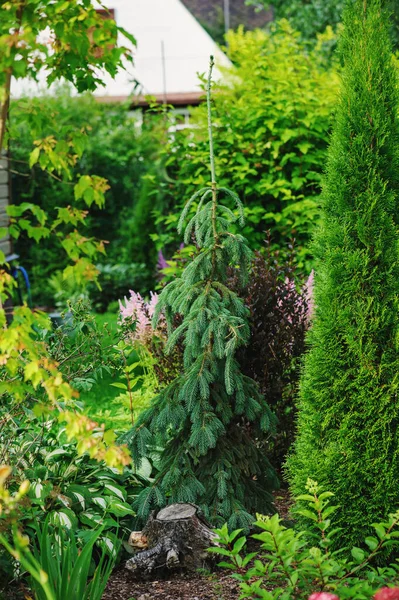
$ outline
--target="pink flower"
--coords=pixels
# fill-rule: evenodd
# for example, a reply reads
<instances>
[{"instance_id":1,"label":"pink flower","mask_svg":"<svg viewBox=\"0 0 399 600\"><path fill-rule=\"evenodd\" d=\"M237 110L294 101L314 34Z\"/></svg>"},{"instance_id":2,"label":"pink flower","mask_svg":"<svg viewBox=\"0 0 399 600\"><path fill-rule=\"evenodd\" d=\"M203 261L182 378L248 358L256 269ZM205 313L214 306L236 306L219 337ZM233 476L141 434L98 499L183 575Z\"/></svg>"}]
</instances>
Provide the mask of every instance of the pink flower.
<instances>
[{"instance_id":1,"label":"pink flower","mask_svg":"<svg viewBox=\"0 0 399 600\"><path fill-rule=\"evenodd\" d=\"M314 270L312 270L310 275L305 285L304 292L305 290L305 295L307 300L308 308L308 318L309 322L312 319L314 311Z\"/></svg>"},{"instance_id":2,"label":"pink flower","mask_svg":"<svg viewBox=\"0 0 399 600\"><path fill-rule=\"evenodd\" d=\"M145 345L152 337L156 333L160 335L165 321L164 316L160 314L159 325L156 332L152 328L151 321L154 315L155 309L159 298L157 293L150 292L150 300L147 304L140 294L130 290L130 298L124 298L125 305L119 300L120 313L122 321L130 318L134 321L135 329L129 334L129 338L134 342L138 342Z\"/></svg>"},{"instance_id":3,"label":"pink flower","mask_svg":"<svg viewBox=\"0 0 399 600\"><path fill-rule=\"evenodd\" d=\"M141 295L130 290L130 298L125 300L125 307L120 300L119 303L122 320L131 317L135 322L135 330L132 335L133 341L144 341L147 335L150 333L151 327L150 319L147 312L146 304L142 298Z\"/></svg>"},{"instance_id":4,"label":"pink flower","mask_svg":"<svg viewBox=\"0 0 399 600\"><path fill-rule=\"evenodd\" d=\"M390 588L388 587L384 587L377 591L375 595L374 596L374 600L399 600L399 587Z\"/></svg>"},{"instance_id":5,"label":"pink flower","mask_svg":"<svg viewBox=\"0 0 399 600\"><path fill-rule=\"evenodd\" d=\"M155 309L159 299L159 297L157 293L150 292L150 300L147 305L147 308L149 316L152 319L154 315Z\"/></svg>"},{"instance_id":6,"label":"pink flower","mask_svg":"<svg viewBox=\"0 0 399 600\"><path fill-rule=\"evenodd\" d=\"M316 592L309 596L308 600L339 600L339 598L337 595L327 592Z\"/></svg>"}]
</instances>

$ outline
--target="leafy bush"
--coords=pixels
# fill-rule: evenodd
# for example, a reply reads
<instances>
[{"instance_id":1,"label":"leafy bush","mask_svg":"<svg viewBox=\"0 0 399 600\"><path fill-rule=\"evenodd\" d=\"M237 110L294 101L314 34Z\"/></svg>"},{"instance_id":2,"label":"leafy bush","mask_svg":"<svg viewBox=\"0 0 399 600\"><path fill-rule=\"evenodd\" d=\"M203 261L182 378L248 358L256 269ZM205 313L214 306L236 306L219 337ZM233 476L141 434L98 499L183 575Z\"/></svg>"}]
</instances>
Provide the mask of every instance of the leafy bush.
<instances>
[{"instance_id":1,"label":"leafy bush","mask_svg":"<svg viewBox=\"0 0 399 600\"><path fill-rule=\"evenodd\" d=\"M138 256L132 245L132 236L138 234L131 229L134 225L133 214L145 183L145 176L149 168L154 169L156 162L154 155L158 152L164 123L159 124L156 115L145 121L139 129L136 120L124 104L103 105L90 96L71 97L65 89L57 96L22 99L11 103L11 119L12 127L10 144L11 166L13 173L13 200L17 205L23 201L34 202L51 215L56 214L56 207L65 208L77 204L72 188L68 181L60 181L57 175L51 176L37 165L30 167L29 158L35 139L48 136L72 136L79 143L82 154L73 169L73 173L84 175L93 172L109 180L104 209L93 206L86 220L86 234L88 238L95 237L109 242L107 256L102 262L104 274L104 294L100 295L93 286L93 299L102 311L110 301L115 300L132 285L144 291L150 288L156 261L156 253ZM42 240L40 246L34 245L23 230L15 245L15 249L21 257L21 262L28 270L31 276L34 302L52 306L53 293L48 282L54 274L65 267L66 261L60 249L61 238L54 244L54 238ZM138 246L147 247L148 228L140 232ZM65 227L65 233L73 232L73 226ZM80 131L90 131L90 136L84 137ZM152 208L157 206L151 198ZM113 283L116 290L112 294Z\"/></svg>"},{"instance_id":2,"label":"leafy bush","mask_svg":"<svg viewBox=\"0 0 399 600\"><path fill-rule=\"evenodd\" d=\"M324 66L321 44L311 51L285 20L271 26L270 32L240 30L228 33L229 55L235 66L225 71L223 81L216 85L213 101L216 131L215 152L218 157L217 176L220 186L234 189L243 201L246 223L242 231L252 249L261 248L265 229L272 229L272 244L284 252L289 238L295 237L297 244L297 261L306 272L311 272L309 242L315 225L319 218L319 200L321 175L324 168L331 114L335 104L338 80L335 68ZM157 243L178 245L174 231L178 218L176 209L182 206L183 199L208 183L206 128L206 109L203 104L192 112L193 128L175 133L167 152L166 164L170 180L165 188L164 214L159 214L158 221L162 228Z\"/></svg>"},{"instance_id":3,"label":"leafy bush","mask_svg":"<svg viewBox=\"0 0 399 600\"><path fill-rule=\"evenodd\" d=\"M399 126L398 114L399 100L396 71L389 35L389 19L380 0L356 1L348 3L340 45L341 57L344 63L342 87L328 159L327 174L323 195L323 219L315 240L316 265L315 286L315 314L309 339L310 350L305 359L299 402L298 436L289 465L290 480L295 493L302 489L308 473L335 494L340 507L333 517L335 524L341 528L340 537L346 545L358 544L363 537L367 522L381 520L399 501L397 475L399 471L398 332L399 262L398 256Z\"/></svg>"},{"instance_id":4,"label":"leafy bush","mask_svg":"<svg viewBox=\"0 0 399 600\"><path fill-rule=\"evenodd\" d=\"M45 390L38 386L29 387L24 376L24 370L14 371L11 393L4 391L0 403L0 464L8 464L14 469L9 485L11 490L17 489L20 482L28 476L32 484L18 516L19 525L29 532L35 522L43 522L48 514L53 524L58 523L82 536L89 530L104 525L101 542L106 552L111 552L120 538L127 534L134 514L131 506L139 489L146 485L150 472L147 467L143 476L127 466L122 473L93 458L99 449L102 459L117 467L116 456L108 446L116 439L113 431L98 426L82 414L82 406L77 402L74 419L61 427L43 401ZM106 348L103 341L107 328L98 326L87 305L81 302L73 307L65 324L54 331L46 320L45 327L30 332L33 342L47 349L46 361L56 360L65 386L68 381L76 389L88 389L101 379L104 372L111 371L116 377L125 371L119 348L115 349L115 340ZM0 581L5 583L14 576L14 566L4 553L0 553ZM69 441L81 428L83 432L79 443ZM1 373L0 385L6 390L7 374ZM68 406L68 398L59 398L60 407ZM2 514L0 528L8 528ZM39 369L41 363L33 362L33 369Z\"/></svg>"},{"instance_id":5,"label":"leafy bush","mask_svg":"<svg viewBox=\"0 0 399 600\"><path fill-rule=\"evenodd\" d=\"M305 351L305 335L309 322L307 294L306 284L299 287L300 282L293 259L284 262L278 252L273 252L268 244L265 255L257 252L252 262L248 284L241 291L237 285L237 276L232 276L232 286L244 300L249 312L249 321L250 335L248 345L238 351L238 359L244 373L255 380L278 420L277 430L273 437L267 444L265 450L275 468L281 471L287 453L295 437L296 421L296 398L299 375L299 359Z\"/></svg>"},{"instance_id":6,"label":"leafy bush","mask_svg":"<svg viewBox=\"0 0 399 600\"><path fill-rule=\"evenodd\" d=\"M119 549L122 541L126 540L131 530L134 516L132 505L139 492L150 483L151 467L147 460L139 473L133 467L125 467L122 473L90 458L88 454L79 455L76 443L67 443L64 431L56 424L48 421L39 426L22 429L15 429L15 438L9 446L9 462L14 465L13 474L9 484L10 492L17 490L22 480L26 478L30 481L30 486L18 511L18 528L32 539L36 538L36 525L42 527L47 519L52 527L62 527L72 539L75 535L84 544L90 539L93 531L101 528L101 536L96 542L93 556L97 560L103 552L115 561L120 557ZM13 578L16 566L0 551L2 561L0 571L0 581L4 584ZM0 518L0 529L4 530L8 523L6 515L2 514ZM91 432L93 436L104 434L100 428ZM20 457L19 464L12 458L17 452Z\"/></svg>"},{"instance_id":7,"label":"leafy bush","mask_svg":"<svg viewBox=\"0 0 399 600\"><path fill-rule=\"evenodd\" d=\"M58 524L83 537L83 531L103 527L102 543L105 551L116 557L116 548L119 538L124 538L130 531L130 526L134 513L131 507L134 500L141 488L143 480L138 479L132 468L126 468L120 473L94 461L88 455L78 456L75 444L62 443L62 433L55 430L52 436L42 442L39 455L35 456L33 464L25 469L24 476L30 480L30 487L27 497L30 501L30 508L20 520L26 527L31 528L33 523L42 521L45 515L50 516L52 524ZM27 463L31 457L26 456ZM27 438L24 443L29 443Z\"/></svg>"},{"instance_id":8,"label":"leafy bush","mask_svg":"<svg viewBox=\"0 0 399 600\"><path fill-rule=\"evenodd\" d=\"M242 555L247 539L240 535L241 529L229 533L227 525L216 531L221 548L213 547L208 550L227 558L219 565L234 572L233 576L240 582L241 598L262 598L266 600L289 600L302 599L315 590L321 593L310 596L311 600L366 600L372 598L379 587L391 583L398 583L399 567L397 562L385 567L374 567L375 558L387 548L397 548L399 541L399 512L392 514L386 522L373 525L375 533L364 540L364 549L359 547L347 548L339 546L339 551L332 551L331 547L340 534L339 530L331 527L331 516L338 508L330 504L332 493L323 491L315 482L309 479L306 486L307 492L296 499L303 506L297 510L309 524L308 529L300 531L285 527L277 513L271 517L258 516L255 526L262 531L251 536L260 542L260 551ZM385 594L386 599L398 597ZM374 597L383 598L383 593Z\"/></svg>"}]
</instances>

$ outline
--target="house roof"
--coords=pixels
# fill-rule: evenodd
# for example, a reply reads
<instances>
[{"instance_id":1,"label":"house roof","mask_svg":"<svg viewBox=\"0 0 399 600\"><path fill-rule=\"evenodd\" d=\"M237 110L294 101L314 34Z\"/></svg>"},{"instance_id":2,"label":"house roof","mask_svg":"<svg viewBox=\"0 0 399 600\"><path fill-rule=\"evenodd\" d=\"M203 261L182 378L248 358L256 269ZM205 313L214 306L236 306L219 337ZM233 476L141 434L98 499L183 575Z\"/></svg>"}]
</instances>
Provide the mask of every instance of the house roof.
<instances>
[{"instance_id":1,"label":"house roof","mask_svg":"<svg viewBox=\"0 0 399 600\"><path fill-rule=\"evenodd\" d=\"M103 78L104 85L96 90L95 95L103 101L114 101L126 99L134 92L142 97L146 95L154 96L169 103L197 103L201 93L198 74L207 72L210 54L215 56L216 65L228 66L230 62L207 32L202 27L180 0L104 0L102 4L113 10L116 22L134 35L137 41L137 48L133 47L134 65L126 64L126 71L120 71L114 79L106 73ZM22 80L13 83L12 88L14 95L37 93L38 89L36 84ZM123 45L130 46L129 42L122 40ZM44 77L41 86L45 87Z\"/></svg>"},{"instance_id":2,"label":"house roof","mask_svg":"<svg viewBox=\"0 0 399 600\"><path fill-rule=\"evenodd\" d=\"M266 10L263 8L260 10L255 6L247 4L247 0L229 0L230 14L230 27L235 30L239 25L243 25L247 29L262 28L273 19L273 12L272 8ZM182 0L183 3L203 26L211 33L220 30L224 31L224 6L225 0Z\"/></svg>"}]
</instances>

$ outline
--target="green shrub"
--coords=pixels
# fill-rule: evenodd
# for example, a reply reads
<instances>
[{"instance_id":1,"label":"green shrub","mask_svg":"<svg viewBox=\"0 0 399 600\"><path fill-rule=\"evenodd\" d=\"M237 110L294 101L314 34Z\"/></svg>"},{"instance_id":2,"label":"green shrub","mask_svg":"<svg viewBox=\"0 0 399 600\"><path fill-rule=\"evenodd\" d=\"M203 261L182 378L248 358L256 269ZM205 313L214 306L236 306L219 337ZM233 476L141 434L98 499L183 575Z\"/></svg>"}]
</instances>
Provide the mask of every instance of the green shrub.
<instances>
[{"instance_id":1,"label":"green shrub","mask_svg":"<svg viewBox=\"0 0 399 600\"><path fill-rule=\"evenodd\" d=\"M330 551L340 532L331 526L331 517L338 508L330 504L332 493L323 491L316 482L309 479L306 485L307 493L298 497L298 503L302 505L297 511L308 523L308 529L300 530L285 526L277 513L271 517L257 516L256 528L261 532L251 536L260 543L259 552L242 553L247 538L240 536L241 529L229 533L227 525L216 531L221 547L212 547L208 551L226 557L219 566L229 569L240 583L242 598L273 600L302 600L313 592L320 592L320 600L370 600L379 587L398 582L399 570L397 562L383 568L375 568L375 559L388 548L399 546L399 512L390 515L386 522L373 524L374 535L368 535L362 544L363 548L338 546L339 551ZM397 595L386 595L379 598L394 599ZM318 599L317 593L308 600Z\"/></svg>"},{"instance_id":2,"label":"green shrub","mask_svg":"<svg viewBox=\"0 0 399 600\"><path fill-rule=\"evenodd\" d=\"M97 541L94 556L98 556L98 545L113 555L120 539L124 539L130 531L134 516L132 505L138 493L148 484L152 468L146 461L141 471L128 466L121 472L92 457L98 441L113 442L116 433L92 422L94 415L93 405L86 424L92 439L72 443L64 427L59 424L43 404L44 386L27 388L23 369L14 371L12 393L4 392L4 385L10 376L3 372L0 383L3 391L0 400L0 464L9 464L13 471L8 484L9 490L15 491L23 479L28 478L31 484L18 513L18 526L34 538L34 523L43 523L47 515L53 525L61 525L83 540L94 529L103 526L102 539ZM78 303L71 311L64 325L54 330L48 324L48 330L35 330L35 344L45 344L48 354L44 366L52 359L56 360L64 379L72 384L75 390L89 391L97 385L97 394L102 394L103 374L112 374L112 383L120 376L126 377L126 364L121 355L122 349L117 342L119 336L109 332L103 320L98 324L84 303ZM16 574L14 565L6 553L0 551L0 591ZM2 512L0 505L0 531L7 531L9 524L7 513ZM78 423L87 407L77 400L75 418ZM125 408L125 431L129 426L129 408ZM59 398L59 404L68 406L67 398ZM109 426L121 425L114 422Z\"/></svg>"},{"instance_id":3,"label":"green shrub","mask_svg":"<svg viewBox=\"0 0 399 600\"><path fill-rule=\"evenodd\" d=\"M45 96L14 101L11 106L12 133L10 138L13 202L19 205L22 201L35 202L53 217L56 207L79 206L74 198L72 186L41 170L40 165L29 168L29 156L36 137L56 136L63 137L74 136L83 147L84 151L74 168L74 175L94 173L107 179L110 187L106 193L106 203L103 209L93 206L87 219L86 235L108 241L106 245L107 257L103 259L105 274L104 281L106 289L103 301L93 289L93 298L102 310L106 310L106 303L117 299L121 293L121 279L130 277L132 272L123 274L120 269L112 270L112 266L119 264L129 265L134 274L132 283L144 291L151 288L156 261L155 251L146 254L145 267L143 257L133 250L138 246L147 247L148 229L140 231L140 238L136 246L132 245L132 237L138 233L134 228L136 206L144 192L146 173L154 171L155 157L161 145L159 139L166 126L154 116L138 128L136 118L131 116L125 104L103 105L90 96L72 97L64 90L55 96ZM40 245L34 244L23 232L15 244L15 249L21 257L21 262L28 270L31 277L34 303L53 306L53 291L49 284L51 277L65 267L67 259L60 250L61 238L42 239ZM123 281L123 291L129 290L129 281ZM111 279L115 286L114 295L108 283ZM87 138L81 135L82 128L89 132ZM154 199L150 198L152 208L156 207ZM66 233L72 231L73 226L65 228ZM153 226L152 221L149 225L152 232Z\"/></svg>"},{"instance_id":4,"label":"green shrub","mask_svg":"<svg viewBox=\"0 0 399 600\"><path fill-rule=\"evenodd\" d=\"M261 248L265 229L272 229L272 244L285 253L288 239L295 236L298 262L310 272L309 240L319 216L320 181L325 161L331 113L335 105L338 80L335 67L325 67L321 45L310 51L285 20L272 25L270 32L257 31L245 32L241 29L228 35L230 57L235 65L229 70L223 70L223 81L216 85L213 101L216 135L215 152L218 157L217 178L221 186L233 188L243 201L246 223L242 231L252 249ZM182 207L183 199L208 182L209 174L207 170L206 109L203 105L193 111L192 121L194 128L175 133L174 138L167 150L166 164L170 180L165 188L164 211L169 206L169 214L159 214L158 221L164 225L157 243L172 243L173 250L179 245L174 230L177 220L176 207Z\"/></svg>"},{"instance_id":5,"label":"green shrub","mask_svg":"<svg viewBox=\"0 0 399 600\"><path fill-rule=\"evenodd\" d=\"M341 527L340 544L357 544L363 537L367 523L383 519L392 506L399 504L398 474L399 470L398 356L399 238L399 160L398 85L388 32L388 19L381 0L357 0L349 3L345 15L345 25L340 44L340 54L344 64L342 87L329 154L326 181L323 193L323 219L316 238L315 317L309 338L310 350L306 357L299 400L298 437L288 467L294 493L302 490L308 474L336 495L339 508L334 515L334 523Z\"/></svg>"}]
</instances>

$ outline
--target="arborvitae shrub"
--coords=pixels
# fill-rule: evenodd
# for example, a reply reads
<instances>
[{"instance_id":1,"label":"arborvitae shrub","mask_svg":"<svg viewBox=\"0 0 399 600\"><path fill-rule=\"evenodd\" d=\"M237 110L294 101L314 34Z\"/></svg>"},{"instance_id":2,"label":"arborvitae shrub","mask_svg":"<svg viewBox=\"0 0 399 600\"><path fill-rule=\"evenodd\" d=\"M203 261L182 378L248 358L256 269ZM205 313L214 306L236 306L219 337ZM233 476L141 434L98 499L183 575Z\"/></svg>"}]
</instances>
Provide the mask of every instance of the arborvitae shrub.
<instances>
[{"instance_id":1,"label":"arborvitae shrub","mask_svg":"<svg viewBox=\"0 0 399 600\"><path fill-rule=\"evenodd\" d=\"M257 251L253 259L248 283L244 289L237 287L238 279L234 274L232 278L232 286L244 300L249 312L250 339L247 346L239 350L238 359L243 372L257 382L261 391L278 420L277 432L267 443L265 448L274 467L280 472L295 435L296 396L300 371L299 366L299 358L305 350L305 335L309 322L308 306L305 282L299 280L291 245L292 259L287 261L276 251L272 251L269 241L264 255Z\"/></svg>"},{"instance_id":2,"label":"arborvitae shrub","mask_svg":"<svg viewBox=\"0 0 399 600\"><path fill-rule=\"evenodd\" d=\"M251 253L242 236L231 232L231 223L243 223L243 208L236 194L225 188L218 188L215 178L210 111L210 78L208 84L208 104L212 185L200 190L187 203L180 220L181 229L194 202L197 207L185 230L185 244L193 238L199 251L187 265L181 276L176 278L163 289L156 308L155 321L163 311L169 326L169 337L166 349L170 351L180 342L184 348L182 373L160 392L149 409L142 413L133 431L127 436L134 460L139 463L142 458L155 450L160 451L159 472L153 484L137 498L138 517L146 517L153 506L161 506L168 502L193 502L200 505L213 523L228 521L233 526L248 526L252 519L250 513L270 511L272 503L271 491L277 484L276 476L261 445L262 439L274 432L275 420L255 381L242 373L236 355L238 349L249 342L248 311L242 299L227 286L229 268L237 268L242 287L247 282ZM181 315L181 324L175 329L175 315Z\"/></svg>"},{"instance_id":3,"label":"arborvitae shrub","mask_svg":"<svg viewBox=\"0 0 399 600\"><path fill-rule=\"evenodd\" d=\"M389 39L388 18L382 0L350 0L344 14L344 29L340 42L341 58L344 64L341 95L329 153L326 179L324 187L322 225L316 237L315 318L309 339L311 348L305 362L299 402L298 436L293 455L289 462L289 473L295 494L302 490L309 475L335 494L339 508L333 519L342 529L340 535L346 543L356 543L361 539L367 523L380 520L399 505L399 412L398 393L399 356L398 352L399 246L399 169L398 82Z\"/></svg>"}]
</instances>

